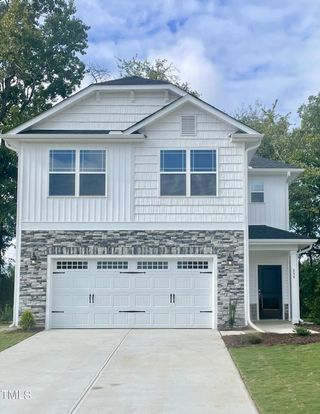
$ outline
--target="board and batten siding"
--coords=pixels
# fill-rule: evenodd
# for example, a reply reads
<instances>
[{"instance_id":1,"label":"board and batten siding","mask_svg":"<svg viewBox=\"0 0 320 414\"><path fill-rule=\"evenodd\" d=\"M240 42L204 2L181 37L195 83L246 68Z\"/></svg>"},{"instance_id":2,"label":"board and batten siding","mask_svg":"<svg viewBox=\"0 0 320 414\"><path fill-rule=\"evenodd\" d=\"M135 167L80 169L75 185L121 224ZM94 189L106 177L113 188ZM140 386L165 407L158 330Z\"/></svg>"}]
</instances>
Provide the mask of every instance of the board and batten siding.
<instances>
[{"instance_id":1,"label":"board and batten siding","mask_svg":"<svg viewBox=\"0 0 320 414\"><path fill-rule=\"evenodd\" d=\"M282 229L289 230L288 184L285 173L282 173L270 175L265 175L253 172L249 174L249 224L254 225L265 225ZM250 183L254 181L261 181L264 185L264 203L252 203L250 197Z\"/></svg>"},{"instance_id":2,"label":"board and batten siding","mask_svg":"<svg viewBox=\"0 0 320 414\"><path fill-rule=\"evenodd\" d=\"M130 201L131 187L131 171L132 149L131 145L115 144L102 146L94 145L76 145L72 144L56 145L48 145L24 144L23 151L23 167L22 198L21 202L22 208L22 223L37 222L57 223L70 222L126 222L131 221ZM107 149L107 197L58 197L49 197L49 152L51 148L58 149Z\"/></svg>"},{"instance_id":3,"label":"board and batten siding","mask_svg":"<svg viewBox=\"0 0 320 414\"><path fill-rule=\"evenodd\" d=\"M152 91L148 92L136 91L131 95L130 91L113 93L111 92L101 92L97 93L93 92L90 96L83 99L67 108L61 113L59 113L35 125L33 129L82 130L123 130L137 122L171 102L178 97L171 93L168 95L163 91Z\"/></svg>"},{"instance_id":4,"label":"board and batten siding","mask_svg":"<svg viewBox=\"0 0 320 414\"><path fill-rule=\"evenodd\" d=\"M181 108L146 127L144 131L148 137L146 143L135 148L134 213L135 222L180 222L215 223L243 223L243 159L244 151L242 146L230 143L230 134L234 132L234 128L215 117L198 109L189 103ZM216 149L218 162L217 181L218 193L216 197L160 197L160 149ZM196 125L197 133L193 136L181 136L181 115L196 115Z\"/></svg>"}]
</instances>

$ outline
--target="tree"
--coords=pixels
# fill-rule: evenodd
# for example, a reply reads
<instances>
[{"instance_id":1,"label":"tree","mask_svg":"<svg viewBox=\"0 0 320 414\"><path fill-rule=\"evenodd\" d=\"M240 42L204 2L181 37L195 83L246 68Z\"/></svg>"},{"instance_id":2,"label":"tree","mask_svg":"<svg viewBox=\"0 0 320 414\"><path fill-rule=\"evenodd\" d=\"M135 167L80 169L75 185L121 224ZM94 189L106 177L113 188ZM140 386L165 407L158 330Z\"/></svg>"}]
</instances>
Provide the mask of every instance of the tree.
<instances>
[{"instance_id":1,"label":"tree","mask_svg":"<svg viewBox=\"0 0 320 414\"><path fill-rule=\"evenodd\" d=\"M62 0L0 0L0 129L6 131L44 110L49 108L54 102L71 94L80 83L85 73L85 67L78 56L84 54L87 46L87 33L88 27L79 19L75 17L76 10L72 1ZM3 258L4 252L10 244L15 232L16 176L16 156L6 148L2 141L0 151L0 276L4 261Z\"/></svg>"},{"instance_id":2,"label":"tree","mask_svg":"<svg viewBox=\"0 0 320 414\"><path fill-rule=\"evenodd\" d=\"M195 96L199 97L200 95L197 91L193 90L188 82L182 82L178 74L178 70L172 62L168 62L168 60L157 58L153 62L147 59L140 60L137 55L129 59L121 58L117 58L117 68L118 72L115 76L120 77L126 77L137 76L149 79L167 81L177 86L187 92ZM88 68L89 73L94 82L101 82L102 80L106 80L111 77L111 72L107 69L105 69L92 63Z\"/></svg>"},{"instance_id":3,"label":"tree","mask_svg":"<svg viewBox=\"0 0 320 414\"><path fill-rule=\"evenodd\" d=\"M246 108L243 108L234 116L240 121L265 135L258 150L257 154L270 159L285 161L283 151L283 143L286 142L290 133L290 127L289 114L282 115L277 112L277 107L278 101L276 100L270 108L266 108L260 102L256 102L255 105L250 105Z\"/></svg>"}]
</instances>

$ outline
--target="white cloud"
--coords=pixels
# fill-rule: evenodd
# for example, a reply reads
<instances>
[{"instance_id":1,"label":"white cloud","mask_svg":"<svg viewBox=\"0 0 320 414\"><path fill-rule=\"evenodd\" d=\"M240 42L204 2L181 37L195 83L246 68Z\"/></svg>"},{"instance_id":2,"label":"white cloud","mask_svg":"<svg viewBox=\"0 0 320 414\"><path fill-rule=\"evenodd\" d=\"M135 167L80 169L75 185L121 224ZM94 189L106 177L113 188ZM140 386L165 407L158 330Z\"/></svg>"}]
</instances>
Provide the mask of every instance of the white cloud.
<instances>
[{"instance_id":1,"label":"white cloud","mask_svg":"<svg viewBox=\"0 0 320 414\"><path fill-rule=\"evenodd\" d=\"M91 26L90 37L90 44L86 60L114 69L115 57L131 57L137 54L142 58L164 57L172 61L180 71L181 79L190 82L193 87L202 93L202 97L211 103L231 113L243 104L254 103L257 99L270 105L275 99L279 99L280 108L285 112L295 112L298 106L305 101L310 94L316 94L320 89L320 77L318 68L320 64L320 2L316 0L308 0L299 2L271 0L260 4L253 0L185 0L182 4L181 0L107 0L76 0L79 16Z\"/></svg>"}]
</instances>

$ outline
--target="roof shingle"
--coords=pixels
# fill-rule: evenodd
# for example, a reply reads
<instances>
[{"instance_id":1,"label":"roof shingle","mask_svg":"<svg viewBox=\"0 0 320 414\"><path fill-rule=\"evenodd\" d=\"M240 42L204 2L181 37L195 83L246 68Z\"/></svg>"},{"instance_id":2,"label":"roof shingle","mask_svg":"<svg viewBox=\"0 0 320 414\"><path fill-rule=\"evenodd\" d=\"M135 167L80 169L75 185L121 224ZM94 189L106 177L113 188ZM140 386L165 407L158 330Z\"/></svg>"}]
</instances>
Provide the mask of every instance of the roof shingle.
<instances>
[{"instance_id":1,"label":"roof shingle","mask_svg":"<svg viewBox=\"0 0 320 414\"><path fill-rule=\"evenodd\" d=\"M286 239L290 240L297 239L309 239L309 237L296 234L297 233L287 231L280 229L264 225L250 225L249 228L249 239Z\"/></svg>"},{"instance_id":2,"label":"roof shingle","mask_svg":"<svg viewBox=\"0 0 320 414\"><path fill-rule=\"evenodd\" d=\"M255 156L251 159L250 166L250 167L255 168L277 168L282 169L280 168L287 169L291 169L294 168L294 169L299 168L291 164L284 163L279 161L272 160L259 156Z\"/></svg>"},{"instance_id":3,"label":"roof shingle","mask_svg":"<svg viewBox=\"0 0 320 414\"><path fill-rule=\"evenodd\" d=\"M150 84L151 85L166 84L170 84L171 83L165 80L157 80L149 79L137 76L129 76L131 77L127 77L116 79L114 79L109 81L99 82L98 85L120 85L118 86L125 85L146 85Z\"/></svg>"}]
</instances>

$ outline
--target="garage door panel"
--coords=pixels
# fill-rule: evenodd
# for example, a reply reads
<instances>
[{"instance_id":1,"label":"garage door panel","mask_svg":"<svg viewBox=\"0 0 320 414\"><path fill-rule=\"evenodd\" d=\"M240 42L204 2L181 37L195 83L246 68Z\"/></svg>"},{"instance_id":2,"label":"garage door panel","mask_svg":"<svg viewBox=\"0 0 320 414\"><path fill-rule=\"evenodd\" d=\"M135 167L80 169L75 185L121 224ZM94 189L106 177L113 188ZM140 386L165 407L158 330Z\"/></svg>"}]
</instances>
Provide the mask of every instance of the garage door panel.
<instances>
[{"instance_id":1,"label":"garage door panel","mask_svg":"<svg viewBox=\"0 0 320 414\"><path fill-rule=\"evenodd\" d=\"M121 326L129 326L129 320L130 314L128 313L117 313L113 314L113 323L116 327L118 325Z\"/></svg>"},{"instance_id":2,"label":"garage door panel","mask_svg":"<svg viewBox=\"0 0 320 414\"><path fill-rule=\"evenodd\" d=\"M194 298L194 306L199 307L210 307L211 305L211 296L207 295L195 295Z\"/></svg>"},{"instance_id":3,"label":"garage door panel","mask_svg":"<svg viewBox=\"0 0 320 414\"><path fill-rule=\"evenodd\" d=\"M135 277L134 280L134 288L139 289L151 289L152 287L152 281L151 277Z\"/></svg>"},{"instance_id":4,"label":"garage door panel","mask_svg":"<svg viewBox=\"0 0 320 414\"><path fill-rule=\"evenodd\" d=\"M175 288L178 289L192 289L193 285L193 279L190 277L180 277L180 276L175 279Z\"/></svg>"},{"instance_id":5,"label":"garage door panel","mask_svg":"<svg viewBox=\"0 0 320 414\"><path fill-rule=\"evenodd\" d=\"M212 314L210 313L200 313L200 312L194 314L194 324L200 327L209 327L212 321Z\"/></svg>"},{"instance_id":6,"label":"garage door panel","mask_svg":"<svg viewBox=\"0 0 320 414\"><path fill-rule=\"evenodd\" d=\"M167 277L154 277L153 280L153 287L156 289L170 289L171 285L170 284L170 279Z\"/></svg>"},{"instance_id":7,"label":"garage door panel","mask_svg":"<svg viewBox=\"0 0 320 414\"><path fill-rule=\"evenodd\" d=\"M134 298L134 305L137 306L146 307L150 307L151 305L151 299L150 295L136 295Z\"/></svg>"},{"instance_id":8,"label":"garage door panel","mask_svg":"<svg viewBox=\"0 0 320 414\"><path fill-rule=\"evenodd\" d=\"M116 289L129 289L130 287L130 278L128 277L114 277L113 280L113 287Z\"/></svg>"},{"instance_id":9,"label":"garage door panel","mask_svg":"<svg viewBox=\"0 0 320 414\"><path fill-rule=\"evenodd\" d=\"M98 289L110 289L112 288L113 278L107 277L99 277L95 278L95 287Z\"/></svg>"},{"instance_id":10,"label":"garage door panel","mask_svg":"<svg viewBox=\"0 0 320 414\"><path fill-rule=\"evenodd\" d=\"M109 294L104 294L100 293L95 295L95 306L98 307L112 307L113 305L113 296Z\"/></svg>"},{"instance_id":11,"label":"garage door panel","mask_svg":"<svg viewBox=\"0 0 320 414\"><path fill-rule=\"evenodd\" d=\"M168 312L164 312L162 313L157 311L153 311L152 320L152 322L153 326L162 327L169 327L173 324L171 324L170 315Z\"/></svg>"},{"instance_id":12,"label":"garage door panel","mask_svg":"<svg viewBox=\"0 0 320 414\"><path fill-rule=\"evenodd\" d=\"M208 277L199 277L194 279L194 288L197 289L211 289L212 283L212 276Z\"/></svg>"},{"instance_id":13,"label":"garage door panel","mask_svg":"<svg viewBox=\"0 0 320 414\"><path fill-rule=\"evenodd\" d=\"M153 305L156 307L168 307L170 304L170 298L169 294L165 293L167 294L154 294L153 297Z\"/></svg>"},{"instance_id":14,"label":"garage door panel","mask_svg":"<svg viewBox=\"0 0 320 414\"><path fill-rule=\"evenodd\" d=\"M193 297L192 295L178 294L177 292L176 297L176 301L175 303L176 307L192 307L193 305Z\"/></svg>"},{"instance_id":15,"label":"garage door panel","mask_svg":"<svg viewBox=\"0 0 320 414\"><path fill-rule=\"evenodd\" d=\"M72 325L81 327L82 326L90 326L89 319L89 314L87 313L82 313L78 312L76 313L72 313L72 318L71 316L72 324Z\"/></svg>"},{"instance_id":16,"label":"garage door panel","mask_svg":"<svg viewBox=\"0 0 320 414\"><path fill-rule=\"evenodd\" d=\"M130 304L130 296L127 294L123 295L114 295L113 298L113 305L117 307L128 307Z\"/></svg>"}]
</instances>

